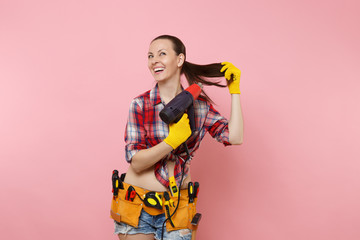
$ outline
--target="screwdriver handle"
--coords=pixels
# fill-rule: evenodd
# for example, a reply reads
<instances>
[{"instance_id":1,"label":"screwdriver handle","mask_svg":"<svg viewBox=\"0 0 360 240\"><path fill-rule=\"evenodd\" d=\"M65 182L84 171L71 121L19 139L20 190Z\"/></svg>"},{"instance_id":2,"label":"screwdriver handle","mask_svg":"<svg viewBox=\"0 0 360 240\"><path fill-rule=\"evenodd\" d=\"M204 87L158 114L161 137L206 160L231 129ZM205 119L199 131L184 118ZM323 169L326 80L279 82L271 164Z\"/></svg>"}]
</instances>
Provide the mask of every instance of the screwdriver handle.
<instances>
[{"instance_id":1,"label":"screwdriver handle","mask_svg":"<svg viewBox=\"0 0 360 240\"><path fill-rule=\"evenodd\" d=\"M193 203L194 201L194 187L192 182L189 182L188 185L188 189L189 203Z\"/></svg>"},{"instance_id":2,"label":"screwdriver handle","mask_svg":"<svg viewBox=\"0 0 360 240\"><path fill-rule=\"evenodd\" d=\"M199 182L195 182L194 185L194 198L197 198L199 190Z\"/></svg>"},{"instance_id":3,"label":"screwdriver handle","mask_svg":"<svg viewBox=\"0 0 360 240\"><path fill-rule=\"evenodd\" d=\"M113 170L112 179L112 190L114 198L118 196L119 184L119 177L118 172L117 170Z\"/></svg>"}]
</instances>

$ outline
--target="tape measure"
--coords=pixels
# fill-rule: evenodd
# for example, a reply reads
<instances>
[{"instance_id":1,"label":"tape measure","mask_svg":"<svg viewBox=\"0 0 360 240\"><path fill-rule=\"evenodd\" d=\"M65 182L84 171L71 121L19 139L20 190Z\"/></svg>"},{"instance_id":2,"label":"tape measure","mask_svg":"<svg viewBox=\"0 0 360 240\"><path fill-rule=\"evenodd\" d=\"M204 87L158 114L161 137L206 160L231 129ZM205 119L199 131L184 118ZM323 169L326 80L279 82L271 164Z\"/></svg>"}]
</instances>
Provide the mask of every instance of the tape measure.
<instances>
[{"instance_id":1,"label":"tape measure","mask_svg":"<svg viewBox=\"0 0 360 240\"><path fill-rule=\"evenodd\" d=\"M156 192L147 192L144 199L144 203L146 206L156 208L161 210L163 207L162 200L162 196L160 195Z\"/></svg>"}]
</instances>

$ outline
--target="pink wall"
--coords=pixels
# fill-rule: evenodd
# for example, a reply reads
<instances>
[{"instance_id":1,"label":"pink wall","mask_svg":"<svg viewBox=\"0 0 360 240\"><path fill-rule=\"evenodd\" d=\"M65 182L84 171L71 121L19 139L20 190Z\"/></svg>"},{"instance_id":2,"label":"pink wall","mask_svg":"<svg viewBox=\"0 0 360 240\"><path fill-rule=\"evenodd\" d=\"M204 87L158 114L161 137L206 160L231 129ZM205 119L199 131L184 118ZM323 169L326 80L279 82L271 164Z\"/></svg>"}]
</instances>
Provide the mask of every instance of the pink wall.
<instances>
[{"instance_id":1,"label":"pink wall","mask_svg":"<svg viewBox=\"0 0 360 240\"><path fill-rule=\"evenodd\" d=\"M0 148L1 172L0 176L1 208L0 229L2 239L116 239L109 213L111 194L110 178L112 169L126 170L123 136L129 104L132 97L152 87L154 82L147 68L147 51L150 40L161 34L172 34L182 39L187 47L189 61L201 64L223 61L231 61L242 70L241 85L241 98L245 122L245 138L243 146L225 148L209 137L205 139L193 162L193 179L201 183L198 211L204 213L197 239L287 240L360 240L360 171L358 138L360 133L359 92L360 33L358 29L359 20L359 1L228 1L144 1L138 8L139 1L45 1L3 0L0 4ZM208 88L209 95L216 101L218 110L228 118L230 99L226 89Z\"/></svg>"}]
</instances>

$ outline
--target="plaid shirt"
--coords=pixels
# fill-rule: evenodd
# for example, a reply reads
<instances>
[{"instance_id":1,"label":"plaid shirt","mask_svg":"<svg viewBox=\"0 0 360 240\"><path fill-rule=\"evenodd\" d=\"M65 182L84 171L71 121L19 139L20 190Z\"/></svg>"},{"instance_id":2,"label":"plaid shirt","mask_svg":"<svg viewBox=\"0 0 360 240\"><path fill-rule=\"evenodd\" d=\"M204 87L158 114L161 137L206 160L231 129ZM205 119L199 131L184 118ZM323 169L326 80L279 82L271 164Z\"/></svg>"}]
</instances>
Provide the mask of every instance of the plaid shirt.
<instances>
[{"instance_id":1,"label":"plaid shirt","mask_svg":"<svg viewBox=\"0 0 360 240\"><path fill-rule=\"evenodd\" d=\"M125 149L126 160L129 164L132 158L138 151L152 147L163 141L167 137L169 132L168 125L162 121L159 115L160 111L165 107L161 100L157 83L152 89L133 99L130 106L128 119L125 132L125 140L126 144ZM201 141L208 131L213 138L227 146L230 145L229 140L228 121L217 112L212 105L200 96L194 103L196 132L187 140L188 148L192 158L194 153L199 147ZM182 168L181 164L187 156L184 148L181 144L179 147L171 152L165 157L155 164L155 175L161 184L168 188L169 180L169 175L167 165L167 160L175 161L174 175L178 186L181 179L181 174ZM188 172L188 166L186 166L184 172L184 180Z\"/></svg>"}]
</instances>

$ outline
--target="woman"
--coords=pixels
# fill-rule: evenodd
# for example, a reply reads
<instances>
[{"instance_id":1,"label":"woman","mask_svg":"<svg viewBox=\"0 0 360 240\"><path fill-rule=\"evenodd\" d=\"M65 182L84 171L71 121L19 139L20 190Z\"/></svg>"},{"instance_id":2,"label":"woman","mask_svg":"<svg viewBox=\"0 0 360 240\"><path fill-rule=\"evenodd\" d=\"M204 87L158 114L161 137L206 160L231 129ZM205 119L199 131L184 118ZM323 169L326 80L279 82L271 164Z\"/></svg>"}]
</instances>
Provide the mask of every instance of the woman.
<instances>
[{"instance_id":1,"label":"woman","mask_svg":"<svg viewBox=\"0 0 360 240\"><path fill-rule=\"evenodd\" d=\"M133 99L131 104L125 133L126 149L126 159L130 164L118 197L114 198L112 206L112 216L115 220L115 232L121 240L144 239L191 239L194 229L189 224L196 212L196 198L193 202L189 200L188 185L191 181L190 166L186 160L189 154L193 156L206 132L225 145L240 145L243 140L243 123L240 100L240 70L227 62L204 65L196 65L186 61L186 53L184 44L176 37L168 35L163 35L154 39L149 46L148 59L148 67L157 83L155 87ZM194 103L196 131L192 134L190 129L188 116L186 112L178 122L168 125L160 119L159 112L178 94L183 90L179 79L183 73L190 84L197 83L226 87L216 82L212 82L204 78L219 77L225 77L228 81L228 85L231 96L231 117L228 121L213 108L211 99L203 92ZM169 192L169 186L175 183L180 189L180 197L174 193ZM153 197L151 204L157 205L158 208L144 205L149 194ZM163 230L163 223L170 216L166 223L166 230ZM188 148L188 154L183 144L186 140ZM165 197L168 192L170 196L170 202Z\"/></svg>"}]
</instances>

